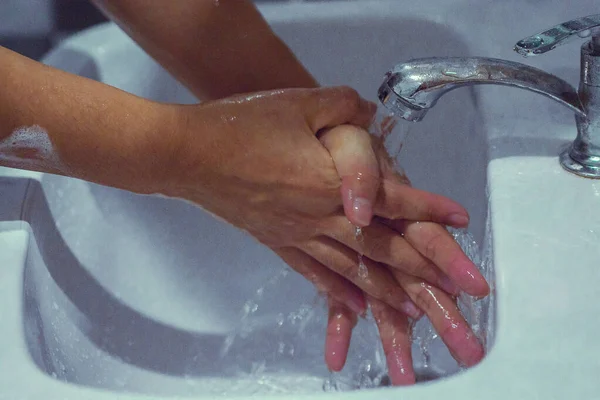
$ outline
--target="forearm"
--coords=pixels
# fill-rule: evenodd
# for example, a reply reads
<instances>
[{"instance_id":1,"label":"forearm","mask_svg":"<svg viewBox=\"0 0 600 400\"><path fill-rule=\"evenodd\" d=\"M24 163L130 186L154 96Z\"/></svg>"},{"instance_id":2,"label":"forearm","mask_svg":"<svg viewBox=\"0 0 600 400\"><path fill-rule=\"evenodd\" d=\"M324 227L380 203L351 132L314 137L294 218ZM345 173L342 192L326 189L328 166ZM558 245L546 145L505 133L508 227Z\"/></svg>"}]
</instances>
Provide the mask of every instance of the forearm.
<instances>
[{"instance_id":1,"label":"forearm","mask_svg":"<svg viewBox=\"0 0 600 400\"><path fill-rule=\"evenodd\" d=\"M201 99L213 99L227 97L233 94L291 87L315 87L317 83L286 46L272 31L250 0L180 0L166 2L162 0L92 0L110 16L153 57L190 89Z\"/></svg>"},{"instance_id":2,"label":"forearm","mask_svg":"<svg viewBox=\"0 0 600 400\"><path fill-rule=\"evenodd\" d=\"M165 124L159 118L164 118L162 105L138 98L106 85L48 67L0 47L0 161L0 165L68 175L107 185L138 191L152 191L148 184L153 163L159 155L153 130L158 130L158 124Z\"/></svg>"}]
</instances>

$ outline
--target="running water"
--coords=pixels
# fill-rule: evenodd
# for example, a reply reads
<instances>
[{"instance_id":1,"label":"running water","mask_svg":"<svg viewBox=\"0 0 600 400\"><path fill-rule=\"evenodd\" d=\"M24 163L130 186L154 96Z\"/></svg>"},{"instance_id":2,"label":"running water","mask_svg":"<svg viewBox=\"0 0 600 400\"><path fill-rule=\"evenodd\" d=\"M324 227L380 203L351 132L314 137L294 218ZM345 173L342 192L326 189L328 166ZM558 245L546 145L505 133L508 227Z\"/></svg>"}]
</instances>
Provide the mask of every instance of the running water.
<instances>
[{"instance_id":1,"label":"running water","mask_svg":"<svg viewBox=\"0 0 600 400\"><path fill-rule=\"evenodd\" d=\"M404 171L399 162L400 154L406 143L414 124L415 123L402 120L397 118L385 108L380 106L378 109L370 130L373 135L380 137L397 173L404 176Z\"/></svg>"},{"instance_id":2,"label":"running water","mask_svg":"<svg viewBox=\"0 0 600 400\"><path fill-rule=\"evenodd\" d=\"M327 318L326 301L319 295L311 302L299 306L296 310L273 314L261 314L260 310L277 301L276 296L287 290L294 290L298 277L284 270L265 283L245 305L242 311L239 327L227 337L221 350L221 356L230 376L238 377L238 383L255 394L313 392L320 388L326 391L346 391L389 385L385 357L375 322L370 312L360 320L354 329L346 366L341 373L328 373L323 361L323 345ZM463 294L457 299L461 312L487 351L493 342L494 324L494 289L490 221L488 216L484 243L480 246L466 230L450 229L450 232L466 254L478 267L492 288L492 294L481 301ZM412 332L413 344L412 349L415 371L418 381L426 381L454 374L462 369L452 357L427 318L423 318L413 324ZM400 123L389 114L380 110L372 128L374 134L381 137L397 171L402 173L397 159L413 123ZM361 254L358 262L359 276L368 278L368 269ZM362 228L356 227L355 238L362 245L364 240Z\"/></svg>"},{"instance_id":3,"label":"running water","mask_svg":"<svg viewBox=\"0 0 600 400\"><path fill-rule=\"evenodd\" d=\"M364 238L363 233L361 227L355 226L355 238L359 246L360 250L358 253L358 276L362 279L368 278L368 269L364 261L364 256L362 248L364 244Z\"/></svg>"}]
</instances>

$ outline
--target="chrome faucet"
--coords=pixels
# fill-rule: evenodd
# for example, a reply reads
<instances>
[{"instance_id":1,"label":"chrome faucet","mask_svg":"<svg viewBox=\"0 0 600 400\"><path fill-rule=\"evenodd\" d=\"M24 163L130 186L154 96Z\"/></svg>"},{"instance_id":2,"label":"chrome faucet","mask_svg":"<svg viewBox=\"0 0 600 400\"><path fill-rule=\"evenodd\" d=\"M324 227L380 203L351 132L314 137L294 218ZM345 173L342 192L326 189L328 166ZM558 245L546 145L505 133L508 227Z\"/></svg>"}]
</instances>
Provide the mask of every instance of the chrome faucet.
<instances>
[{"instance_id":1,"label":"chrome faucet","mask_svg":"<svg viewBox=\"0 0 600 400\"><path fill-rule=\"evenodd\" d=\"M460 87L479 84L491 84L512 86L536 92L551 98L566 106L575 113L578 134L571 146L560 155L560 163L568 171L584 177L600 179L600 15L594 15L563 23L539 34L523 39L516 44L515 51L526 57L544 53L575 37L592 38L581 47L581 79L579 91L563 80L551 74L524 64L491 58L430 58L413 60L397 65L386 74L385 79L378 92L379 100L395 115L409 121L421 121L429 109L433 107L442 95L451 90Z\"/></svg>"}]
</instances>

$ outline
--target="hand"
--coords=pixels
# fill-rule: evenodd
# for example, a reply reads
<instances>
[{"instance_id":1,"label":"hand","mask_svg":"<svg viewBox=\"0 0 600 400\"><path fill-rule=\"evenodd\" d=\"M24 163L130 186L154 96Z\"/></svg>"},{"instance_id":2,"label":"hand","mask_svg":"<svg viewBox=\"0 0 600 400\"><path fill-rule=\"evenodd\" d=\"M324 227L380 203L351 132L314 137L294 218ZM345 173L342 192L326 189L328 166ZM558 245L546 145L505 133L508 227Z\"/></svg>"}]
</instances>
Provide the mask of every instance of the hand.
<instances>
[{"instance_id":1,"label":"hand","mask_svg":"<svg viewBox=\"0 0 600 400\"><path fill-rule=\"evenodd\" d=\"M256 94L196 105L175 107L178 121L173 134L166 137L164 146L170 149L170 167L164 170L164 194L189 200L244 230L272 249L293 268L314 283L320 291L326 293L358 314L363 314L366 308L363 291L401 311L416 309L406 293L398 286L391 271L378 262L393 265L400 270L417 265L426 265L418 252L412 251L400 234L381 224L373 225L373 229L365 234L365 245L383 239L389 246L380 246L378 252L366 252L369 278L359 278L357 245L354 235L355 228L343 214L343 203L339 195L342 184L332 158L316 137L317 132L345 123L368 127L374 110L373 105L360 99L354 90L345 88L307 89L297 89ZM462 215L465 221L466 213L461 206L445 198L422 192L400 183L384 179L378 199L371 205L374 211L391 219L431 221L454 225L454 215ZM434 268L423 268L439 276Z\"/></svg>"},{"instance_id":2,"label":"hand","mask_svg":"<svg viewBox=\"0 0 600 400\"><path fill-rule=\"evenodd\" d=\"M422 259L413 256L410 260L417 262L403 271L390 264L389 269L398 284L419 309L425 312L454 357L464 365L470 366L479 362L483 356L483 349L461 315L452 297L461 290L477 296L486 296L490 290L476 269L444 227L434 223L396 220L376 217L372 226L365 228L365 242L363 250L366 254L375 254L380 251L381 244L375 231L385 228L402 233L402 237L393 237L398 241L406 241L407 247L404 251L404 256L417 251ZM360 171L375 171L378 163L383 181L396 181L402 184L410 184L406 178L397 174L380 140L355 127L340 126L321 135L321 140L331 153L339 173L349 184L342 186L342 196L347 197L356 181L354 177L361 175L365 178L360 182L365 196L373 198L379 179L376 174L366 175ZM379 330L388 365L389 375L394 385L414 384L415 378L412 364L409 316L418 319L418 315L398 311L389 305L371 296L366 296ZM331 370L338 371L342 369L346 360L352 329L357 320L357 315L335 299L330 298L325 355L326 363Z\"/></svg>"},{"instance_id":3,"label":"hand","mask_svg":"<svg viewBox=\"0 0 600 400\"><path fill-rule=\"evenodd\" d=\"M281 93L237 104L214 103L207 107L192 107L181 113L190 124L184 126L184 140L177 131L170 140L175 168L165 168L167 185L164 192L194 201L254 235L277 252L295 268L314 281L321 290L328 291L343 304L351 305L358 314L364 311L365 301L359 286L379 295L369 300L374 313L377 307L372 299L381 298L399 308L398 303L414 306L404 291L394 284L392 272L398 270L411 271L452 292L442 272L430 265L412 245L413 230L407 228L404 241L388 222L397 219L431 221L464 227L468 221L462 207L444 199L410 189L394 178L379 185L378 172L367 165L349 165L349 170L362 171L361 181L351 172L342 179L343 206L349 219L358 226L368 226L373 212L390 220L376 219L376 226L365 229L365 248L370 251L368 259L370 283L362 280L355 285L342 278L344 272L356 283L356 251L352 228L343 216L339 199L333 193L340 184L330 159L316 143L314 136L320 128L350 121L366 128L368 118L354 116L358 110L346 110L331 106L339 103L343 94L319 112L318 99L326 90L307 97L308 91ZM144 48L200 98L224 97L240 91L254 91L282 87L313 87L316 82L281 41L273 33L249 0L228 2L217 7L197 1L178 2L168 15L151 7L140 8L141 0L120 1L94 0L105 8ZM207 147L198 136L202 128L222 131L223 135L215 135ZM428 247L450 257L454 248L444 251L445 235ZM210 33L234 18L233 30L216 38ZM413 242L428 248L426 241L432 234L426 224L419 224L426 229ZM83 176L107 184L112 184L117 173L111 172L107 177ZM155 191L153 181L134 187L138 192ZM126 177L118 186L130 188L142 180ZM207 116L210 110L223 113L224 121ZM255 58L254 52L258 45L269 57ZM437 256L434 261L456 269L454 264ZM293 109L283 110L274 105L279 101ZM471 289L481 292L483 286L479 280ZM273 71L273 63L260 61L278 59L277 68ZM279 115L282 120L265 123L274 115ZM160 144L154 151L161 156L164 146ZM141 168L154 177L157 173L150 168ZM357 103L355 94L350 94L351 102ZM453 281L460 285L460 277L454 276ZM102 166L120 164L102 162ZM372 236L383 235L379 241ZM386 263L396 268L385 268ZM208 16L198 20L197 15Z\"/></svg>"}]
</instances>

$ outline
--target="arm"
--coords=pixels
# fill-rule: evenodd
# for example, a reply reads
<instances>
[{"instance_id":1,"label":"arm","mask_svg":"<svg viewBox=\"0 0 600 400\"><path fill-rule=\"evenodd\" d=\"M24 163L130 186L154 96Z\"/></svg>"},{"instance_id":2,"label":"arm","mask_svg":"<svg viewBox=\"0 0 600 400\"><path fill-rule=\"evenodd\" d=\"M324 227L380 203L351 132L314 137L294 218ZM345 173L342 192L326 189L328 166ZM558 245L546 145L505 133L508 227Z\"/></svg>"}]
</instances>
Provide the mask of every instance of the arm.
<instances>
[{"instance_id":1,"label":"arm","mask_svg":"<svg viewBox=\"0 0 600 400\"><path fill-rule=\"evenodd\" d=\"M155 59L202 99L213 99L227 97L234 94L293 87L316 87L317 83L300 63L286 45L277 37L250 0L180 0L166 2L162 0L91 0L116 22Z\"/></svg>"},{"instance_id":2,"label":"arm","mask_svg":"<svg viewBox=\"0 0 600 400\"><path fill-rule=\"evenodd\" d=\"M0 152L0 165L62 174L141 193L160 193L189 200L246 231L278 253L289 255L291 265L313 276L306 268L321 268L327 278L318 285L355 311L361 313L360 294L340 277L306 255L298 246L319 231L333 231L332 236L342 236L337 230L348 231L349 225L343 222L339 228L336 217L342 202L338 195L339 179L331 158L314 135L321 129L347 123L365 126L371 118L372 108L350 89L300 89L263 93L251 100L241 97L189 106L166 105L145 100L108 86L45 66L7 50L0 48ZM413 209L420 214L432 205L423 206L416 197ZM383 270L379 278L389 287L394 285ZM458 206L445 201L444 213ZM385 293L371 284L363 290ZM328 250L315 241L319 254ZM296 229L290 231L288 223L293 223Z\"/></svg>"},{"instance_id":3,"label":"arm","mask_svg":"<svg viewBox=\"0 0 600 400\"><path fill-rule=\"evenodd\" d=\"M163 162L161 158L167 151L159 149L159 145L165 147L164 120L172 120L170 107L142 99L106 85L84 78L75 76L39 63L0 47L0 161L0 165L68 175L107 185L145 193L154 191L153 182L157 182L159 167Z\"/></svg>"}]
</instances>

